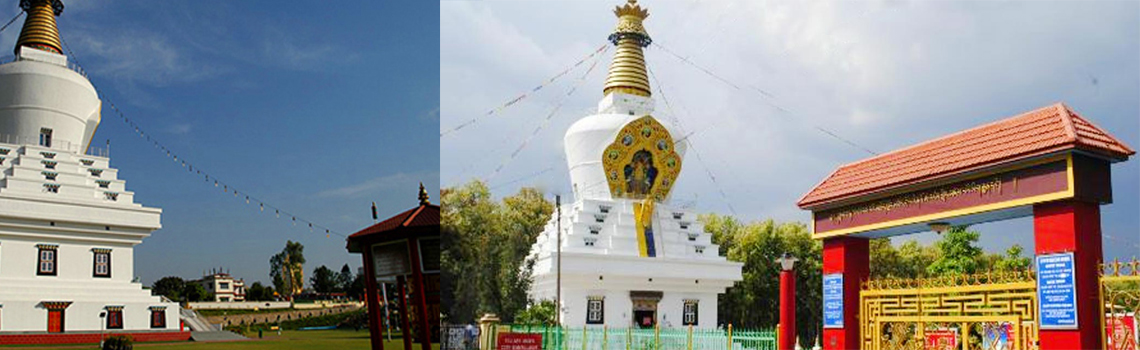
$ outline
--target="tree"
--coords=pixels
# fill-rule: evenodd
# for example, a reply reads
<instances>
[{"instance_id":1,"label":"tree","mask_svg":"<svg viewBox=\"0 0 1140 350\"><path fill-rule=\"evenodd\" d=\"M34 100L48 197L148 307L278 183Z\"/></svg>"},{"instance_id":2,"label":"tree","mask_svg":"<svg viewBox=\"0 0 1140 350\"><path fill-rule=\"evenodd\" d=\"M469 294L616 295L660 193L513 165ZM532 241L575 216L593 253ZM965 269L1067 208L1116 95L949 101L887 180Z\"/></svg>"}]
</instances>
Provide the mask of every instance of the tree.
<instances>
[{"instance_id":1,"label":"tree","mask_svg":"<svg viewBox=\"0 0 1140 350\"><path fill-rule=\"evenodd\" d=\"M182 278L174 276L167 276L155 281L152 285L151 289L152 295L159 295L164 296L173 301L182 301L183 289L184 291L186 283Z\"/></svg>"},{"instance_id":2,"label":"tree","mask_svg":"<svg viewBox=\"0 0 1140 350\"><path fill-rule=\"evenodd\" d=\"M939 276L963 274L972 274L978 271L982 250L976 245L980 236L979 232L968 230L968 226L953 226L943 234L943 239L937 242L935 246L941 255L927 267L927 272L933 276Z\"/></svg>"},{"instance_id":3,"label":"tree","mask_svg":"<svg viewBox=\"0 0 1140 350\"><path fill-rule=\"evenodd\" d=\"M246 291L246 301L261 301L264 294L264 286L259 282L254 282Z\"/></svg>"},{"instance_id":4,"label":"tree","mask_svg":"<svg viewBox=\"0 0 1140 350\"><path fill-rule=\"evenodd\" d=\"M311 278L310 281L313 290L319 293L330 293L336 291L337 287L337 274L326 266L322 265L315 269Z\"/></svg>"},{"instance_id":5,"label":"tree","mask_svg":"<svg viewBox=\"0 0 1140 350\"><path fill-rule=\"evenodd\" d=\"M525 309L529 302L527 292L530 288L532 260L528 258L530 249L550 218L553 208L539 190L524 188L514 195L503 199L501 203L494 201L485 183L474 180L460 187L443 190L441 200L443 211L441 220L442 250L442 300L445 317L452 322L473 322L479 313L495 313L505 322L513 322L516 315Z\"/></svg>"},{"instance_id":6,"label":"tree","mask_svg":"<svg viewBox=\"0 0 1140 350\"><path fill-rule=\"evenodd\" d=\"M283 296L287 296L291 300L293 295L300 293L304 286L303 265L305 261L303 253L304 246L298 242L292 242L291 240L286 243L284 250L270 258L271 267L270 274L273 280L273 283L277 291Z\"/></svg>"},{"instance_id":7,"label":"tree","mask_svg":"<svg viewBox=\"0 0 1140 350\"><path fill-rule=\"evenodd\" d=\"M1004 272L1014 272L1027 271L1031 263L1031 258L1021 256L1023 249L1020 245L1015 244L1006 250L1006 254L997 260L993 267L994 270Z\"/></svg>"},{"instance_id":8,"label":"tree","mask_svg":"<svg viewBox=\"0 0 1140 350\"><path fill-rule=\"evenodd\" d=\"M796 300L797 334L800 338L801 343L810 344L818 335L817 325L822 322L822 289L811 287L822 285L822 243L811 238L808 228L802 223L777 223L772 220L753 222L745 224L732 217L713 214L700 215L699 219L704 225L705 231L712 234L713 244L719 244L728 260L742 262L743 279L718 297L718 323L722 325L731 323L736 327L749 328L770 327L778 323L779 313L778 299L780 266L774 260L788 252L799 259L794 269L798 286Z\"/></svg>"},{"instance_id":9,"label":"tree","mask_svg":"<svg viewBox=\"0 0 1140 350\"><path fill-rule=\"evenodd\" d=\"M357 274L352 280L348 287L345 290L346 295L352 298L356 298L359 300L364 300L365 288L365 280L363 274Z\"/></svg>"},{"instance_id":10,"label":"tree","mask_svg":"<svg viewBox=\"0 0 1140 350\"><path fill-rule=\"evenodd\" d=\"M534 325L554 325L554 320L556 316L556 306L553 300L543 300L539 302L528 306L528 308L518 313L515 318L515 324Z\"/></svg>"},{"instance_id":11,"label":"tree","mask_svg":"<svg viewBox=\"0 0 1140 350\"><path fill-rule=\"evenodd\" d=\"M214 295L210 293L201 285L197 283L186 283L183 290L184 299L182 301L190 302L213 301L215 300Z\"/></svg>"},{"instance_id":12,"label":"tree","mask_svg":"<svg viewBox=\"0 0 1140 350\"><path fill-rule=\"evenodd\" d=\"M926 267L930 265L941 255L935 247L920 245L917 241L909 240L896 249L889 238L871 239L869 243L870 263L870 278L918 278L926 275Z\"/></svg>"},{"instance_id":13,"label":"tree","mask_svg":"<svg viewBox=\"0 0 1140 350\"><path fill-rule=\"evenodd\" d=\"M354 275L351 269L348 264L344 264L340 272L337 276L337 288L336 288L338 292L347 292L350 288L354 280Z\"/></svg>"}]
</instances>

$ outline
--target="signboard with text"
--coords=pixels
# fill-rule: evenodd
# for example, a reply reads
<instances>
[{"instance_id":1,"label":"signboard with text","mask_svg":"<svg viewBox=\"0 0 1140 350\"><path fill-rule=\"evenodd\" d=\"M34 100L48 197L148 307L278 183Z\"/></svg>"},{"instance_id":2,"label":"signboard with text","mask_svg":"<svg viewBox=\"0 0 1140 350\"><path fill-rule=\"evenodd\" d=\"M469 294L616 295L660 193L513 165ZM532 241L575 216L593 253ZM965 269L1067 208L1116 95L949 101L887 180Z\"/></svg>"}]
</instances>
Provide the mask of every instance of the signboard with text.
<instances>
[{"instance_id":1,"label":"signboard with text","mask_svg":"<svg viewBox=\"0 0 1140 350\"><path fill-rule=\"evenodd\" d=\"M1038 306L1041 329L1077 329L1078 325L1074 271L1073 252L1045 255L1038 255L1036 259Z\"/></svg>"},{"instance_id":2,"label":"signboard with text","mask_svg":"<svg viewBox=\"0 0 1140 350\"><path fill-rule=\"evenodd\" d=\"M372 257L374 269L374 277L379 279L387 277L410 274L412 270L409 258L407 241L398 241L394 242L374 245L372 248Z\"/></svg>"},{"instance_id":3,"label":"signboard with text","mask_svg":"<svg viewBox=\"0 0 1140 350\"><path fill-rule=\"evenodd\" d=\"M542 350L542 334L514 333L505 332L498 334L496 345L496 350Z\"/></svg>"},{"instance_id":4,"label":"signboard with text","mask_svg":"<svg viewBox=\"0 0 1140 350\"><path fill-rule=\"evenodd\" d=\"M823 324L824 328L844 328L843 312L844 308L843 301L843 274L836 273L836 274L823 275Z\"/></svg>"},{"instance_id":5,"label":"signboard with text","mask_svg":"<svg viewBox=\"0 0 1140 350\"><path fill-rule=\"evenodd\" d=\"M954 350L958 348L959 341L958 330L951 328L941 328L937 329L929 329L925 330L925 338L926 345L923 349L934 350Z\"/></svg>"}]
</instances>

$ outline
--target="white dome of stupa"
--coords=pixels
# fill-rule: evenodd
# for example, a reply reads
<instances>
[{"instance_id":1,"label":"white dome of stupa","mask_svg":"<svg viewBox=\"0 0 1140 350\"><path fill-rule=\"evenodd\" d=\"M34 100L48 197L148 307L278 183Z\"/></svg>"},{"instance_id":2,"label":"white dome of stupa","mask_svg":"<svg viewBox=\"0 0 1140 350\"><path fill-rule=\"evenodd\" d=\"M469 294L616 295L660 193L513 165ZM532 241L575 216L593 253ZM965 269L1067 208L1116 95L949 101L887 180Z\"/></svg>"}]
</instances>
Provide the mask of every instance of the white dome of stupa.
<instances>
[{"instance_id":1,"label":"white dome of stupa","mask_svg":"<svg viewBox=\"0 0 1140 350\"><path fill-rule=\"evenodd\" d=\"M5 87L0 93L0 142L14 144L33 144L80 153L85 152L100 121L101 102L94 87L86 77L69 68L67 57L62 54L61 45L54 16L62 12L62 4L50 1L44 1L29 5L44 8L29 12L16 46L16 61L0 65L0 86Z\"/></svg>"}]
</instances>

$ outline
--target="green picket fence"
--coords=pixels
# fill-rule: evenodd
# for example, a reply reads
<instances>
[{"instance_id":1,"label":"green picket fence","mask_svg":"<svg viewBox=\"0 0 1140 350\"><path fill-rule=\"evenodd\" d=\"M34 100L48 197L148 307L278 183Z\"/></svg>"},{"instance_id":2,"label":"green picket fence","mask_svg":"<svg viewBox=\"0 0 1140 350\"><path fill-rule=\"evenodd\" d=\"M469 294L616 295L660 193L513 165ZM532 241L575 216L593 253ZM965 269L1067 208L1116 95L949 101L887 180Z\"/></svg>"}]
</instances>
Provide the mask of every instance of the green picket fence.
<instances>
[{"instance_id":1,"label":"green picket fence","mask_svg":"<svg viewBox=\"0 0 1140 350\"><path fill-rule=\"evenodd\" d=\"M752 330L715 329L686 328L652 329L593 327L574 328L570 327L519 325L512 325L501 328L516 333L543 334L542 350L776 350L776 329Z\"/></svg>"}]
</instances>

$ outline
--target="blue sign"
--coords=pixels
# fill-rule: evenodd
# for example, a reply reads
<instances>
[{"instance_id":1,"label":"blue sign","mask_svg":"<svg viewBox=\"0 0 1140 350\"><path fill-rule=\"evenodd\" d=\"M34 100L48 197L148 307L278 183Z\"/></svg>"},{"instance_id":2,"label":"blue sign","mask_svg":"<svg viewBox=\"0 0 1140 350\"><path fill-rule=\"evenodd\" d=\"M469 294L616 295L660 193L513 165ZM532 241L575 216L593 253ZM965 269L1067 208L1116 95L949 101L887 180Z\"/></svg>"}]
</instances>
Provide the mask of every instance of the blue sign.
<instances>
[{"instance_id":1,"label":"blue sign","mask_svg":"<svg viewBox=\"0 0 1140 350\"><path fill-rule=\"evenodd\" d=\"M1040 317L1040 329L1078 329L1074 270L1074 258L1072 252L1036 256L1038 309Z\"/></svg>"},{"instance_id":2,"label":"blue sign","mask_svg":"<svg viewBox=\"0 0 1140 350\"><path fill-rule=\"evenodd\" d=\"M844 324L843 313L844 292L843 287L843 275L839 273L835 274L823 275L823 324L824 328L843 328Z\"/></svg>"}]
</instances>

